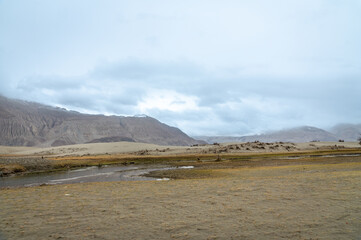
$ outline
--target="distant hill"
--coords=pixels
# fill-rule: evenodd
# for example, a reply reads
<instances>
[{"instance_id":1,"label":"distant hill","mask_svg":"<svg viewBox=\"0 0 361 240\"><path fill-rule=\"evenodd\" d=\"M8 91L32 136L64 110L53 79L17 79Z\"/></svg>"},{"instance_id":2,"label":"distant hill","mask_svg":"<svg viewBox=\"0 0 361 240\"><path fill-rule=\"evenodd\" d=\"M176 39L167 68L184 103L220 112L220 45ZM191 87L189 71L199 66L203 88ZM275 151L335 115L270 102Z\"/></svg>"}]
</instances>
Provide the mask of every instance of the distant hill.
<instances>
[{"instance_id":1,"label":"distant hill","mask_svg":"<svg viewBox=\"0 0 361 240\"><path fill-rule=\"evenodd\" d=\"M347 124L342 124L332 128L332 132L327 131L316 127L306 126L294 128L272 132L264 134L247 136L236 137L224 136L197 136L193 138L205 141L209 143L213 143L216 142L220 143L227 142L251 142L255 141L270 142L295 142L326 141L337 141L340 139L347 141L356 141L359 136L360 138L361 128L361 124L357 125Z\"/></svg>"},{"instance_id":2,"label":"distant hill","mask_svg":"<svg viewBox=\"0 0 361 240\"><path fill-rule=\"evenodd\" d=\"M343 139L346 141L356 141L360 136L361 138L361 124L340 124L330 129L330 132L337 136L341 139Z\"/></svg>"},{"instance_id":3,"label":"distant hill","mask_svg":"<svg viewBox=\"0 0 361 240\"><path fill-rule=\"evenodd\" d=\"M199 143L200 142L191 138L177 128L166 125L153 118L142 115L138 117L128 117L114 116L94 115L84 114L59 108L55 108L37 103L11 99L0 96L0 145L15 146L56 146L85 143L104 142L128 141L150 143L162 145L190 145Z\"/></svg>"},{"instance_id":4,"label":"distant hill","mask_svg":"<svg viewBox=\"0 0 361 240\"><path fill-rule=\"evenodd\" d=\"M283 130L266 134L251 136L244 137L244 140L249 141L253 141L257 140L265 142L273 142L277 141L290 142L298 142L321 141L337 141L338 137L322 129L314 127L308 126L304 126L290 129Z\"/></svg>"}]
</instances>

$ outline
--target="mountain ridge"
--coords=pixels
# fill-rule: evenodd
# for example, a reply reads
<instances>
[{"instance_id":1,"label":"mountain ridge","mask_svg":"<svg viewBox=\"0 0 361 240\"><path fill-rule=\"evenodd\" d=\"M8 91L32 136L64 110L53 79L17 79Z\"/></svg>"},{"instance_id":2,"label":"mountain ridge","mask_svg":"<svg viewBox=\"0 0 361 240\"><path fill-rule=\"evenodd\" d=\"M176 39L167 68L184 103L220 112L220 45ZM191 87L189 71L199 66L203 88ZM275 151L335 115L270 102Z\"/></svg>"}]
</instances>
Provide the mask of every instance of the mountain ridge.
<instances>
[{"instance_id":1,"label":"mountain ridge","mask_svg":"<svg viewBox=\"0 0 361 240\"><path fill-rule=\"evenodd\" d=\"M8 98L0 95L0 145L13 146L40 146L44 147L96 142L125 141L152 143L162 145L193 145L201 142L193 139L177 128L166 125L153 118L143 115L140 117L111 116L84 114L74 111L69 111L62 108L49 106L38 103Z\"/></svg>"},{"instance_id":2,"label":"mountain ridge","mask_svg":"<svg viewBox=\"0 0 361 240\"><path fill-rule=\"evenodd\" d=\"M269 142L299 142L322 141L337 141L341 140L346 141L356 141L361 135L361 124L339 124L327 131L323 129L310 126L304 126L287 129L265 133L257 135L243 136L236 137L228 136L193 136L193 138L211 143L238 142L250 142L254 141Z\"/></svg>"}]
</instances>

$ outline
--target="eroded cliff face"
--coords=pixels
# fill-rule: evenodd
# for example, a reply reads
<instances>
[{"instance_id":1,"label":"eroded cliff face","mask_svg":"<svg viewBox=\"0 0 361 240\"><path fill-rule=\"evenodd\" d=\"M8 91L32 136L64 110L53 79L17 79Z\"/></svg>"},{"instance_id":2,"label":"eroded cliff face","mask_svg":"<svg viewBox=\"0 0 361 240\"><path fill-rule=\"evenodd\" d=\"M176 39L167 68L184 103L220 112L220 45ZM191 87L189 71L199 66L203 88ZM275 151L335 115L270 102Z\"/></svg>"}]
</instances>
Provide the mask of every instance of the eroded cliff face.
<instances>
[{"instance_id":1,"label":"eroded cliff face","mask_svg":"<svg viewBox=\"0 0 361 240\"><path fill-rule=\"evenodd\" d=\"M128 117L114 116L92 115L84 114L59 108L55 108L40 104L18 100L10 99L0 96L0 145L15 146L55 146L95 142L104 142L127 141L151 143L163 145L191 145L199 142L194 140L178 129L164 124L153 118L149 117Z\"/></svg>"}]
</instances>

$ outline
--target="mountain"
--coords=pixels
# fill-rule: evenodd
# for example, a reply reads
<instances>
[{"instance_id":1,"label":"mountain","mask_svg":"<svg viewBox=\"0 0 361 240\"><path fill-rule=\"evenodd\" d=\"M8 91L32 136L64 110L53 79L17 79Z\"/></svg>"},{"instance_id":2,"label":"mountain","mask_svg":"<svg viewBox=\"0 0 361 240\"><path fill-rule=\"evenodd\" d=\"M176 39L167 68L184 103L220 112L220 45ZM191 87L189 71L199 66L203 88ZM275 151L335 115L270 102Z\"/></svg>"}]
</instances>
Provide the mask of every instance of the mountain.
<instances>
[{"instance_id":1,"label":"mountain","mask_svg":"<svg viewBox=\"0 0 361 240\"><path fill-rule=\"evenodd\" d=\"M257 140L267 142L283 141L284 142L298 142L321 141L338 141L338 137L322 129L314 127L308 126L299 127L290 129L282 130L266 134L251 136L243 137L247 141L253 141Z\"/></svg>"},{"instance_id":2,"label":"mountain","mask_svg":"<svg viewBox=\"0 0 361 240\"><path fill-rule=\"evenodd\" d=\"M265 134L247 136L237 137L229 137L225 136L221 137L194 137L197 139L206 141L209 143L220 142L218 143L227 142L251 142L255 141L268 142L280 142L278 141L287 142L298 142L321 141L338 141L339 137L336 135L322 129L309 126L300 127L289 129L277 131Z\"/></svg>"},{"instance_id":3,"label":"mountain","mask_svg":"<svg viewBox=\"0 0 361 240\"><path fill-rule=\"evenodd\" d=\"M195 139L204 141L208 143L208 144L219 143L225 143L240 142L244 142L244 137L240 137L226 136L191 136Z\"/></svg>"},{"instance_id":4,"label":"mountain","mask_svg":"<svg viewBox=\"0 0 361 240\"><path fill-rule=\"evenodd\" d=\"M361 124L339 124L330 129L330 132L334 134L340 138L346 141L355 141L359 138L361 137Z\"/></svg>"},{"instance_id":5,"label":"mountain","mask_svg":"<svg viewBox=\"0 0 361 240\"><path fill-rule=\"evenodd\" d=\"M177 128L166 125L153 118L142 115L138 117L128 117L114 116L94 115L84 114L59 108L55 108L37 103L11 99L0 96L0 145L15 146L56 146L85 143L102 142L128 141L150 143L162 145L189 145L201 143L191 138Z\"/></svg>"}]
</instances>

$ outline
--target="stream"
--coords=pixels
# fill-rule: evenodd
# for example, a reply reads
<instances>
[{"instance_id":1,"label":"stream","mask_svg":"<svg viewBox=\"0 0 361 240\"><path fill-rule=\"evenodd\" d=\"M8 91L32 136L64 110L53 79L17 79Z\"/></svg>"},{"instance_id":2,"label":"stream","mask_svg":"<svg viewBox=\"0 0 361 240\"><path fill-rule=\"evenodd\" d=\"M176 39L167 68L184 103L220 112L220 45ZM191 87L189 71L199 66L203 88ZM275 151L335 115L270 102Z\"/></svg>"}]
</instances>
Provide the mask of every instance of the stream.
<instances>
[{"instance_id":1,"label":"stream","mask_svg":"<svg viewBox=\"0 0 361 240\"><path fill-rule=\"evenodd\" d=\"M0 188L9 187L28 187L44 185L67 184L75 183L96 182L126 181L155 180L170 180L167 178L160 179L142 176L143 175L153 171L162 170L167 170L181 168L193 168L193 166L173 167L158 165L154 165L148 166L144 165L130 166L125 166L113 165L111 166L96 167L96 166L57 172L46 173L30 174L19 176L0 177Z\"/></svg>"},{"instance_id":2,"label":"stream","mask_svg":"<svg viewBox=\"0 0 361 240\"><path fill-rule=\"evenodd\" d=\"M299 159L312 157L315 158L326 158L343 157L356 157L361 156L361 154L356 153L353 153L349 154L336 154L320 155L306 155L294 156L290 156L280 159Z\"/></svg>"}]
</instances>

